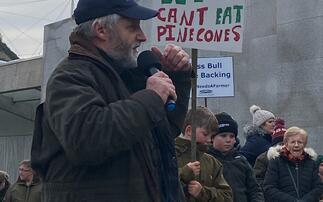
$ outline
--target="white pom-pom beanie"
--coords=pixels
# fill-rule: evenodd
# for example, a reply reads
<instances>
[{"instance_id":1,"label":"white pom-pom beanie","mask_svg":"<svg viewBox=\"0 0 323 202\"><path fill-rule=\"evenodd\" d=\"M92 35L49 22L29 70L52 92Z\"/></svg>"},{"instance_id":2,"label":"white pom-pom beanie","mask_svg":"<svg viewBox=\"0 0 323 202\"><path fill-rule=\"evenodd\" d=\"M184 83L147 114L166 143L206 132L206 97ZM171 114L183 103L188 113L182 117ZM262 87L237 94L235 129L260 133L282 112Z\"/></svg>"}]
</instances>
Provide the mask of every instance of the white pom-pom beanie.
<instances>
[{"instance_id":1,"label":"white pom-pom beanie","mask_svg":"<svg viewBox=\"0 0 323 202\"><path fill-rule=\"evenodd\" d=\"M265 122L271 118L275 118L275 115L271 112L264 110L262 110L259 106L255 105L252 105L249 110L253 117L253 125L258 126L260 126Z\"/></svg>"}]
</instances>

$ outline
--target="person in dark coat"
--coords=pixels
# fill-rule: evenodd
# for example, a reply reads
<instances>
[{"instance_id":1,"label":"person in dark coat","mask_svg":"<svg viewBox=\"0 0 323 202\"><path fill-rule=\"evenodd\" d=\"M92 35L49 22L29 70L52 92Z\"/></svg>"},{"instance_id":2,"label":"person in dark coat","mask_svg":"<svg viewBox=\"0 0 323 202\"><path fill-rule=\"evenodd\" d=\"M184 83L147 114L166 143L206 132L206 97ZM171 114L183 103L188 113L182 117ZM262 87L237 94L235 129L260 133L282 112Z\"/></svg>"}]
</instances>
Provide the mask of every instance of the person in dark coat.
<instances>
[{"instance_id":1,"label":"person in dark coat","mask_svg":"<svg viewBox=\"0 0 323 202\"><path fill-rule=\"evenodd\" d=\"M63 60L54 71L48 80L46 92L46 100L37 110L31 155L33 169L40 173L44 187L42 197L42 202L104 202L108 201L125 202L178 202L184 197L180 188L176 155L174 145L174 138L181 133L181 129L187 110L190 91L191 66L189 56L182 48L174 45L166 45L163 52L156 47L151 48L154 56L160 59L162 70L149 77L145 76L144 71L137 67L138 47L147 39L140 26L140 21L155 17L158 12L137 4L135 0L80 0L74 12L74 17L77 25L70 36L70 47L68 57ZM176 103L176 109L172 111L167 111L164 106L170 96Z\"/></svg>"},{"instance_id":2,"label":"person in dark coat","mask_svg":"<svg viewBox=\"0 0 323 202\"><path fill-rule=\"evenodd\" d=\"M276 147L276 150L272 150L268 151L269 165L265 176L264 185L265 197L267 201L284 202L318 202L323 190L323 184L318 175L318 171L315 159L317 156L313 149L305 148L307 143L307 131L297 127L292 127L286 130L284 137L284 145L280 147Z\"/></svg>"},{"instance_id":3,"label":"person in dark coat","mask_svg":"<svg viewBox=\"0 0 323 202\"><path fill-rule=\"evenodd\" d=\"M323 182L323 155L318 155L316 162L318 167L318 172L319 172L318 174L322 182ZM320 202L323 202L323 193L322 193L320 198Z\"/></svg>"},{"instance_id":4,"label":"person in dark coat","mask_svg":"<svg viewBox=\"0 0 323 202\"><path fill-rule=\"evenodd\" d=\"M323 181L323 155L318 155L316 162L318 167L318 172L319 170L318 174L320 177L321 181Z\"/></svg>"},{"instance_id":5,"label":"person in dark coat","mask_svg":"<svg viewBox=\"0 0 323 202\"><path fill-rule=\"evenodd\" d=\"M3 202L41 202L41 193L42 185L39 177L31 167L31 165L30 160L23 160L19 165L19 176L17 180L14 184L9 187L3 200Z\"/></svg>"},{"instance_id":6,"label":"person in dark coat","mask_svg":"<svg viewBox=\"0 0 323 202\"><path fill-rule=\"evenodd\" d=\"M257 157L255 164L253 169L254 169L255 176L259 185L262 187L263 187L263 183L267 169L269 163L268 156L267 158L268 150ZM272 147L269 148L269 150L272 149L277 149L275 148L277 145L281 145L283 144L283 140L284 134L286 131L285 122L283 119L279 118L278 117L275 121L275 126L274 131L272 135Z\"/></svg>"},{"instance_id":7,"label":"person in dark coat","mask_svg":"<svg viewBox=\"0 0 323 202\"><path fill-rule=\"evenodd\" d=\"M221 162L223 166L223 171L225 179L226 179L233 191L234 196L233 198L235 202L264 202L264 197L262 191L260 187L257 183L251 167L245 157L239 154L236 150L234 146L236 142L236 137L238 134L238 124L228 113L223 112L216 115L219 125L219 129L212 137L212 146L209 151L209 155L210 154Z\"/></svg>"},{"instance_id":8,"label":"person in dark coat","mask_svg":"<svg viewBox=\"0 0 323 202\"><path fill-rule=\"evenodd\" d=\"M262 109L258 106L252 105L249 110L252 115L253 119L253 124L244 128L246 139L244 146L240 149L240 153L245 156L252 167L254 166L256 158L261 154L269 149L271 145L272 138L271 136L273 132L274 128L274 124L275 116L272 112Z\"/></svg>"},{"instance_id":9,"label":"person in dark coat","mask_svg":"<svg viewBox=\"0 0 323 202\"><path fill-rule=\"evenodd\" d=\"M9 176L7 173L7 172L0 170L0 202L2 201L9 187L10 187Z\"/></svg>"}]
</instances>

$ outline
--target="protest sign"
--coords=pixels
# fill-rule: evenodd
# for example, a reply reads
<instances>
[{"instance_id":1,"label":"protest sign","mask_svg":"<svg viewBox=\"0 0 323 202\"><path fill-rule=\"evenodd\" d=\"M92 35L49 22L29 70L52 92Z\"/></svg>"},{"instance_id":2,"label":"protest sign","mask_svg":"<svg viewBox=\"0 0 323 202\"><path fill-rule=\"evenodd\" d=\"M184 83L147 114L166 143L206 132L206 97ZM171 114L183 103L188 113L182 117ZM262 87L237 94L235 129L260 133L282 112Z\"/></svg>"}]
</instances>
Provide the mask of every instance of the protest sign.
<instances>
[{"instance_id":1,"label":"protest sign","mask_svg":"<svg viewBox=\"0 0 323 202\"><path fill-rule=\"evenodd\" d=\"M159 15L154 19L152 27L152 41L157 45L164 45L168 43L172 43L187 48L193 48L197 49L221 51L234 52L241 52L242 48L242 43L244 23L244 13L245 5L244 0L153 0L153 8L159 11Z\"/></svg>"},{"instance_id":2,"label":"protest sign","mask_svg":"<svg viewBox=\"0 0 323 202\"><path fill-rule=\"evenodd\" d=\"M197 73L197 97L223 97L234 96L234 91L233 68L233 62L232 57L221 57L217 58L198 58Z\"/></svg>"}]
</instances>

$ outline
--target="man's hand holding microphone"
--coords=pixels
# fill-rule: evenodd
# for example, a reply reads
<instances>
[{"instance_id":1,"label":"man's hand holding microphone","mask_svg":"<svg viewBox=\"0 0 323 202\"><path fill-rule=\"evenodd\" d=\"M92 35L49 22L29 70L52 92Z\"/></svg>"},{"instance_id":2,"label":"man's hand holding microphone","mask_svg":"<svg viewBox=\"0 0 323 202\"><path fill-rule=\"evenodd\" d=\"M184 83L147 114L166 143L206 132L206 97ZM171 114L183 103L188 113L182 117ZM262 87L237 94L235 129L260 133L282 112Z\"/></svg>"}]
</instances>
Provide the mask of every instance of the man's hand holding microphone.
<instances>
[{"instance_id":1,"label":"man's hand holding microphone","mask_svg":"<svg viewBox=\"0 0 323 202\"><path fill-rule=\"evenodd\" d=\"M138 66L144 69L148 77L146 84L146 88L154 91L158 94L166 105L167 111L172 111L176 106L175 102L177 99L176 90L174 85L172 81L167 74L162 71L160 71L161 69L172 72L179 71L187 71L191 70L191 65L189 60L189 56L183 49L177 46L170 44L165 47L163 53L156 47L152 47L151 51L145 51L141 53L138 57Z\"/></svg>"}]
</instances>

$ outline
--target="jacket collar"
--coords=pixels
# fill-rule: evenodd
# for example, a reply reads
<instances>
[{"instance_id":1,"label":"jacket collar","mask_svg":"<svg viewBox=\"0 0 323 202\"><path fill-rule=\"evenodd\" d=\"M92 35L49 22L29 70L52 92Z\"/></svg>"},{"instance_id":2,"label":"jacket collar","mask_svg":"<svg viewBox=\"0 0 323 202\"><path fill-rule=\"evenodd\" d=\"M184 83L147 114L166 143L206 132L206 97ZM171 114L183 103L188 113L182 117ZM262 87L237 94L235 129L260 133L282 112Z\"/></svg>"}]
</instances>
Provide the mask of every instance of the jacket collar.
<instances>
[{"instance_id":1,"label":"jacket collar","mask_svg":"<svg viewBox=\"0 0 323 202\"><path fill-rule=\"evenodd\" d=\"M271 134L269 134L264 130L261 128L257 126L251 125L246 125L243 129L245 137L248 137L254 135L259 135L264 136L268 135L271 136Z\"/></svg>"},{"instance_id":2,"label":"jacket collar","mask_svg":"<svg viewBox=\"0 0 323 202\"><path fill-rule=\"evenodd\" d=\"M34 174L32 182L30 185L31 186L39 184L41 182L40 177L36 174ZM22 181L20 177L18 177L17 184L19 184L26 185L25 181Z\"/></svg>"},{"instance_id":3,"label":"jacket collar","mask_svg":"<svg viewBox=\"0 0 323 202\"><path fill-rule=\"evenodd\" d=\"M180 151L178 152L183 153L191 151L191 145L192 145L190 140L184 139L184 138L180 136L175 139L176 143L176 148ZM197 144L197 155L200 155L207 152L208 148L208 146L206 145Z\"/></svg>"},{"instance_id":4,"label":"jacket collar","mask_svg":"<svg viewBox=\"0 0 323 202\"><path fill-rule=\"evenodd\" d=\"M104 65L112 68L119 73L120 73L121 68L114 67L117 65L110 65L115 63L111 57L107 55L104 51L97 47L88 39L85 36L72 32L69 38L71 47L70 48L68 52L70 56L74 54L84 56L99 61L99 62L104 64Z\"/></svg>"},{"instance_id":5,"label":"jacket collar","mask_svg":"<svg viewBox=\"0 0 323 202\"><path fill-rule=\"evenodd\" d=\"M270 147L267 153L267 157L269 160L274 159L281 156L282 147L283 148L285 146L277 145L276 146ZM315 149L309 148L305 148L304 151L306 156L313 160L316 160L317 156L317 153L313 150Z\"/></svg>"},{"instance_id":6,"label":"jacket collar","mask_svg":"<svg viewBox=\"0 0 323 202\"><path fill-rule=\"evenodd\" d=\"M210 154L216 157L217 158L225 160L232 160L236 158L240 158L238 157L240 156L235 148L231 149L228 153L225 154L216 149L212 147L210 147L209 154Z\"/></svg>"}]
</instances>

